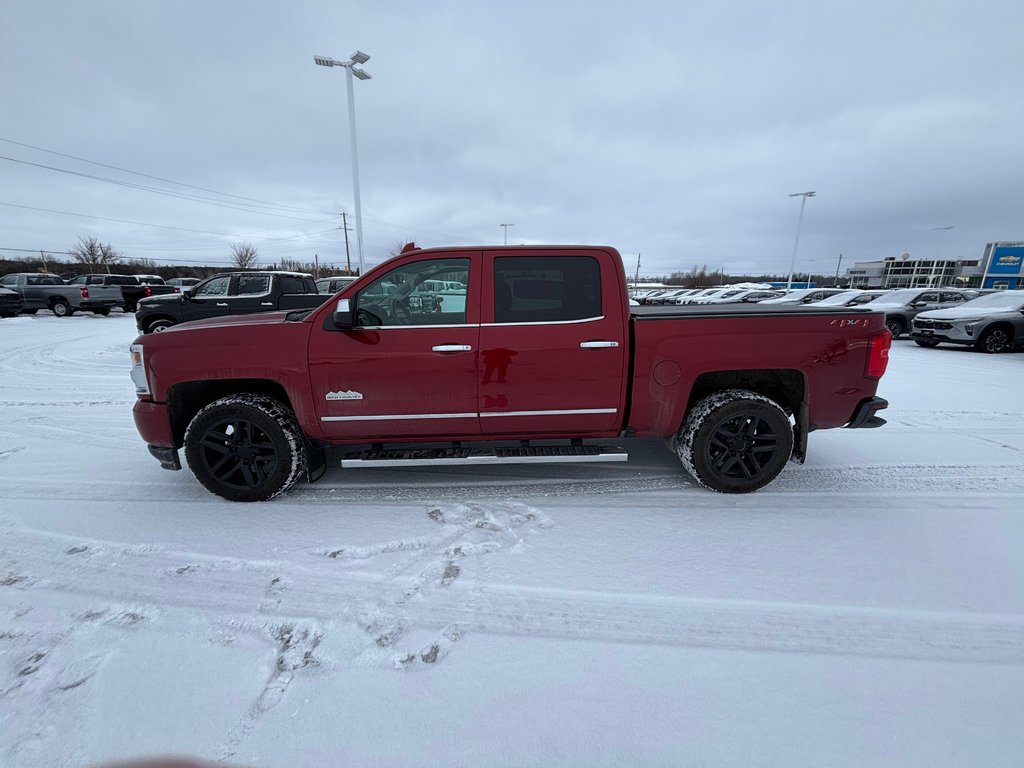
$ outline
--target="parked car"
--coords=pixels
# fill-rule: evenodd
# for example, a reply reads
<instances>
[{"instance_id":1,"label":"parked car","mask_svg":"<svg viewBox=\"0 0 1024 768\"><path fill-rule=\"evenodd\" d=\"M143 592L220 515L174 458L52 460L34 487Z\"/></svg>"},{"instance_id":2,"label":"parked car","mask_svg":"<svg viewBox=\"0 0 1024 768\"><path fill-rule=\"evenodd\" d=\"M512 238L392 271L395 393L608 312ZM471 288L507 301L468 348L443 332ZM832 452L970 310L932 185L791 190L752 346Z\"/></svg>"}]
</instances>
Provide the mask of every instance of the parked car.
<instances>
[{"instance_id":1,"label":"parked car","mask_svg":"<svg viewBox=\"0 0 1024 768\"><path fill-rule=\"evenodd\" d=\"M8 318L17 316L22 310L22 301L20 296L16 291L6 288L0 288L0 317Z\"/></svg>"},{"instance_id":2,"label":"parked car","mask_svg":"<svg viewBox=\"0 0 1024 768\"><path fill-rule=\"evenodd\" d=\"M781 296L780 292L757 289L726 289L716 294L707 295L693 301L690 303L697 304L753 303Z\"/></svg>"},{"instance_id":3,"label":"parked car","mask_svg":"<svg viewBox=\"0 0 1024 768\"><path fill-rule=\"evenodd\" d=\"M940 309L959 305L977 297L979 293L975 291L949 289L917 288L893 290L869 303L871 309L886 312L886 326L890 331L894 339L909 331L913 320L920 312Z\"/></svg>"},{"instance_id":4,"label":"parked car","mask_svg":"<svg viewBox=\"0 0 1024 768\"><path fill-rule=\"evenodd\" d=\"M943 342L972 346L976 349L990 353L1004 352L1024 345L1024 290L1008 290L979 297L953 307L920 313L913 320L912 338L919 346L934 347Z\"/></svg>"},{"instance_id":5,"label":"parked car","mask_svg":"<svg viewBox=\"0 0 1024 768\"><path fill-rule=\"evenodd\" d=\"M835 288L809 288L807 289L796 289L775 298L768 299L758 302L762 306L780 306L810 304L824 299L839 293L843 292L843 289Z\"/></svg>"},{"instance_id":6,"label":"parked car","mask_svg":"<svg viewBox=\"0 0 1024 768\"><path fill-rule=\"evenodd\" d=\"M349 446L342 467L501 464L627 460L627 451L602 441L632 437L672 438L683 467L701 484L719 492L746 493L767 485L791 459L803 461L808 433L817 429L880 427L885 400L875 396L892 341L880 313L842 308L764 310L759 304L674 307L628 307L622 259L614 248L581 246L411 249L371 270L324 305L308 311L210 319L137 339L131 347L135 422L151 454L167 469L180 469L179 448L196 477L209 491L235 501L263 501L285 491L302 476L315 480L326 466L328 446ZM459 306L419 312L406 301L422 281L455 273L479 275ZM410 449L408 443L436 444Z\"/></svg>"},{"instance_id":7,"label":"parked car","mask_svg":"<svg viewBox=\"0 0 1024 768\"><path fill-rule=\"evenodd\" d=\"M116 286L122 296L120 304L125 312L134 312L140 299L156 295L167 295L177 293L181 290L173 286L142 283L138 277L133 275L95 273L79 275L68 281L72 285L83 285L91 288L95 286Z\"/></svg>"},{"instance_id":8,"label":"parked car","mask_svg":"<svg viewBox=\"0 0 1024 768\"><path fill-rule=\"evenodd\" d=\"M227 273L211 277L179 294L156 296L140 300L135 321L139 330L145 333L161 332L179 323L222 316L314 308L327 300L330 296L318 292L312 276L308 274L276 271Z\"/></svg>"},{"instance_id":9,"label":"parked car","mask_svg":"<svg viewBox=\"0 0 1024 768\"><path fill-rule=\"evenodd\" d=\"M875 290L870 291L857 289L851 289L842 291L817 301L808 303L802 306L814 307L831 306L856 306L869 303L885 293L887 291Z\"/></svg>"},{"instance_id":10,"label":"parked car","mask_svg":"<svg viewBox=\"0 0 1024 768\"><path fill-rule=\"evenodd\" d=\"M338 292L357 279L355 276L333 276L316 280L316 287L318 292L332 295Z\"/></svg>"},{"instance_id":11,"label":"parked car","mask_svg":"<svg viewBox=\"0 0 1024 768\"><path fill-rule=\"evenodd\" d=\"M177 278L172 278L166 281L166 284L177 287L181 289L187 288L196 285L201 281L200 278L184 277L175 277Z\"/></svg>"},{"instance_id":12,"label":"parked car","mask_svg":"<svg viewBox=\"0 0 1024 768\"><path fill-rule=\"evenodd\" d=\"M148 285L165 285L167 284L163 277L158 275L151 275L137 274L133 276L136 277L141 284Z\"/></svg>"},{"instance_id":13,"label":"parked car","mask_svg":"<svg viewBox=\"0 0 1024 768\"><path fill-rule=\"evenodd\" d=\"M59 317L67 317L80 310L107 316L112 308L120 305L121 301L120 289L106 286L67 285L59 275L44 273L12 273L0 277L0 285L18 293L22 301L22 312L26 314L34 314L40 309L48 309Z\"/></svg>"}]
</instances>

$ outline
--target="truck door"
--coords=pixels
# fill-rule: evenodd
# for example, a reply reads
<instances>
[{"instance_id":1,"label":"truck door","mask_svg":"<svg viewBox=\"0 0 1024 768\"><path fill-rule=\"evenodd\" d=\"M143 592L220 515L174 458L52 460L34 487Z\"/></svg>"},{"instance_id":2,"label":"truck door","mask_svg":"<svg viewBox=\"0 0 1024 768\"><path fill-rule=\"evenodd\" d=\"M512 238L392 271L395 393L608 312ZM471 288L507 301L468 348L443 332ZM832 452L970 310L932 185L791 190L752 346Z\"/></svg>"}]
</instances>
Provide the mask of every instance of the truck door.
<instances>
[{"instance_id":1,"label":"truck door","mask_svg":"<svg viewBox=\"0 0 1024 768\"><path fill-rule=\"evenodd\" d=\"M309 347L309 368L314 408L326 438L367 441L424 436L451 439L480 435L477 405L477 381L479 337L480 254L459 251L457 257L423 256L386 272L349 299L355 313L356 327L347 331L334 328L331 314L326 314L324 323L312 331ZM408 301L421 283L436 278L457 280L468 287L461 295L426 308Z\"/></svg>"},{"instance_id":2,"label":"truck door","mask_svg":"<svg viewBox=\"0 0 1024 768\"><path fill-rule=\"evenodd\" d=\"M479 407L483 434L590 433L618 430L622 422L621 404L624 400L625 342L624 299L619 298L618 272L612 267L611 256L605 253L564 255L539 251L517 255L487 254L485 261L484 302L485 310L480 339L481 369Z\"/></svg>"},{"instance_id":3,"label":"truck door","mask_svg":"<svg viewBox=\"0 0 1024 768\"><path fill-rule=\"evenodd\" d=\"M194 289L190 289L190 299L183 298L181 304L182 322L227 315L229 311L228 297L232 278L229 274L211 278L197 285Z\"/></svg>"},{"instance_id":4,"label":"truck door","mask_svg":"<svg viewBox=\"0 0 1024 768\"><path fill-rule=\"evenodd\" d=\"M246 314L269 311L276 309L272 288L272 281L281 279L267 274L257 274L242 274L234 276L230 293L226 300L228 304L227 314Z\"/></svg>"}]
</instances>

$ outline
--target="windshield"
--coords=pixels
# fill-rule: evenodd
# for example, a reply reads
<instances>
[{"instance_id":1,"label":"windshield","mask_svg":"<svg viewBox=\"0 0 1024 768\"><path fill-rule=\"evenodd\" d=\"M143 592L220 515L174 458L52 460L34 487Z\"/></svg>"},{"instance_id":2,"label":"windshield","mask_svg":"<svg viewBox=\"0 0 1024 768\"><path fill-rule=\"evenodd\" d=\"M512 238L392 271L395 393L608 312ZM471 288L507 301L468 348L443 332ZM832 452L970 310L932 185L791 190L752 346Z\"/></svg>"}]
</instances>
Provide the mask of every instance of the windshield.
<instances>
[{"instance_id":1,"label":"windshield","mask_svg":"<svg viewBox=\"0 0 1024 768\"><path fill-rule=\"evenodd\" d=\"M816 305L823 306L837 306L844 305L860 296L861 291L844 291L816 302Z\"/></svg>"},{"instance_id":2,"label":"windshield","mask_svg":"<svg viewBox=\"0 0 1024 768\"><path fill-rule=\"evenodd\" d=\"M1015 290L986 295L961 304L960 308L975 308L990 310L996 310L1015 311L1024 308L1024 290Z\"/></svg>"}]
</instances>

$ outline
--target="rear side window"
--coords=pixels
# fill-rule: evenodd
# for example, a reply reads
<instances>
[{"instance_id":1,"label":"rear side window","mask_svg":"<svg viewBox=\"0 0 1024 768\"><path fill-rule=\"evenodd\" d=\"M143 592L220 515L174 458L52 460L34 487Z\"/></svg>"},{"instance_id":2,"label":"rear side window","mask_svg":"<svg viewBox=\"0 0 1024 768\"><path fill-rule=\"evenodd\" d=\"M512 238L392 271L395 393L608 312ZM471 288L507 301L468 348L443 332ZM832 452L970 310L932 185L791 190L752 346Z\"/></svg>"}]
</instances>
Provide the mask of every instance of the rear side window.
<instances>
[{"instance_id":1,"label":"rear side window","mask_svg":"<svg viewBox=\"0 0 1024 768\"><path fill-rule=\"evenodd\" d=\"M235 295L240 296L254 296L263 295L269 292L270 288L270 275L248 274L238 276L237 288Z\"/></svg>"},{"instance_id":2,"label":"rear side window","mask_svg":"<svg viewBox=\"0 0 1024 768\"><path fill-rule=\"evenodd\" d=\"M29 276L26 280L27 285L63 285L63 282L58 277L52 276L47 276Z\"/></svg>"},{"instance_id":3,"label":"rear side window","mask_svg":"<svg viewBox=\"0 0 1024 768\"><path fill-rule=\"evenodd\" d=\"M287 276L279 276L281 294L299 294L307 292L305 279L299 277Z\"/></svg>"},{"instance_id":4,"label":"rear side window","mask_svg":"<svg viewBox=\"0 0 1024 768\"><path fill-rule=\"evenodd\" d=\"M600 266L596 259L584 256L520 257L496 257L494 264L494 323L556 322L602 317Z\"/></svg>"}]
</instances>

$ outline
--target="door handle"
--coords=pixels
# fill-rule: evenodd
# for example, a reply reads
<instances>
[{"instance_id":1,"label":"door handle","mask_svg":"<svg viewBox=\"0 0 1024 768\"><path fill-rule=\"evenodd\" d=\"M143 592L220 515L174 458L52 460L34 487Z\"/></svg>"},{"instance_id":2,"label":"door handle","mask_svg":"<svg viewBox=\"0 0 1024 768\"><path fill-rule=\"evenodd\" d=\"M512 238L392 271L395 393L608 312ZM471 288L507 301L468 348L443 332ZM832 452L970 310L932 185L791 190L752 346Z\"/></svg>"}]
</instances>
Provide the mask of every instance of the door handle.
<instances>
[{"instance_id":1,"label":"door handle","mask_svg":"<svg viewBox=\"0 0 1024 768\"><path fill-rule=\"evenodd\" d=\"M440 353L449 353L471 351L472 349L471 345L448 344L433 346L432 351Z\"/></svg>"},{"instance_id":2,"label":"door handle","mask_svg":"<svg viewBox=\"0 0 1024 768\"><path fill-rule=\"evenodd\" d=\"M615 341L605 341L601 340L599 341L589 341L580 343L580 347L585 349L608 348L616 348L619 346L619 342Z\"/></svg>"},{"instance_id":3,"label":"door handle","mask_svg":"<svg viewBox=\"0 0 1024 768\"><path fill-rule=\"evenodd\" d=\"M221 307L226 307L230 305L226 302L218 302L217 301L216 306Z\"/></svg>"},{"instance_id":4,"label":"door handle","mask_svg":"<svg viewBox=\"0 0 1024 768\"><path fill-rule=\"evenodd\" d=\"M262 301L261 306L267 306L274 307L273 302L263 302Z\"/></svg>"}]
</instances>

